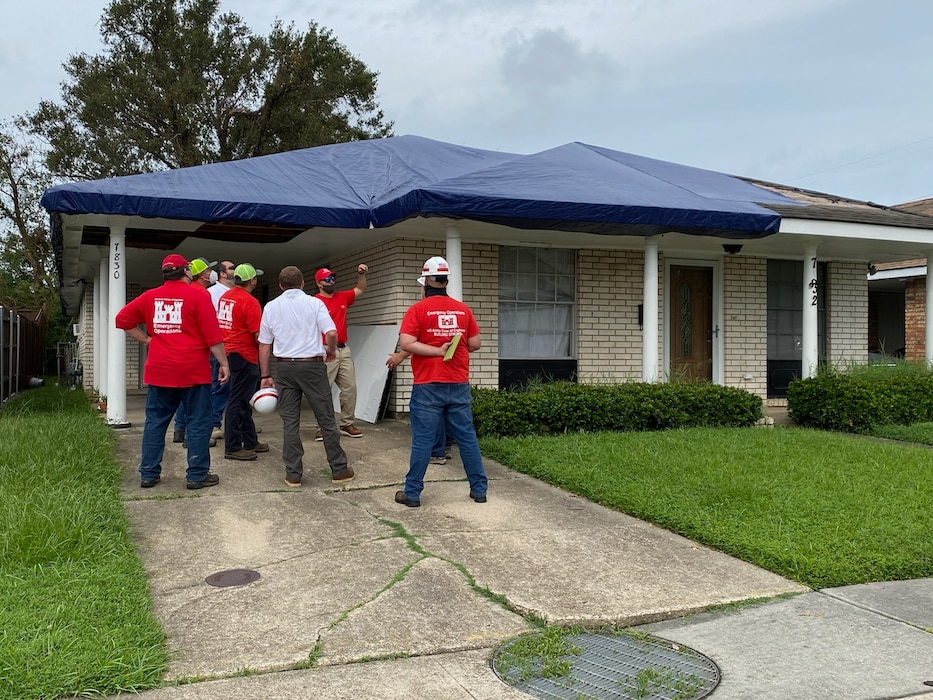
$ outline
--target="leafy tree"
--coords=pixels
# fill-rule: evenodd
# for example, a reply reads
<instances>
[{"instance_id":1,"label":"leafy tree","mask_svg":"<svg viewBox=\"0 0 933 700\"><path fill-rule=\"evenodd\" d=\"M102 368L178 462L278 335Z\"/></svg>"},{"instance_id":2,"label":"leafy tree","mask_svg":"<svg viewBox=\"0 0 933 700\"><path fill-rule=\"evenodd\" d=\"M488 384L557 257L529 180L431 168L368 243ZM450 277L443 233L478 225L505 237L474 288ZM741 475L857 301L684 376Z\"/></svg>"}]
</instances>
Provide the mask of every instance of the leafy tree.
<instances>
[{"instance_id":1,"label":"leafy tree","mask_svg":"<svg viewBox=\"0 0 933 700\"><path fill-rule=\"evenodd\" d=\"M375 100L377 76L338 42L331 32L312 23L305 34L276 21L268 37L255 36L235 13L219 14L219 0L113 0L101 18L101 36L106 49L102 56L74 55L63 65L69 77L62 85L62 104L44 100L30 117L31 128L50 144L47 162L51 172L69 179L92 179L239 159L305 147L391 135L392 122L386 122Z\"/></svg>"},{"instance_id":2,"label":"leafy tree","mask_svg":"<svg viewBox=\"0 0 933 700\"><path fill-rule=\"evenodd\" d=\"M0 304L14 308L36 308L38 302L54 300L56 286L47 224L48 216L38 203L42 193L51 183L51 179L43 165L41 155L19 127L8 124L0 124Z\"/></svg>"},{"instance_id":3,"label":"leafy tree","mask_svg":"<svg viewBox=\"0 0 933 700\"><path fill-rule=\"evenodd\" d=\"M24 123L20 120L13 124L0 123L0 306L10 309L35 312L34 317L46 326L48 342L69 339L69 320L63 316L59 297L47 224L49 216L39 204L41 194L51 183L51 178L43 163L42 150L28 137Z\"/></svg>"}]
</instances>

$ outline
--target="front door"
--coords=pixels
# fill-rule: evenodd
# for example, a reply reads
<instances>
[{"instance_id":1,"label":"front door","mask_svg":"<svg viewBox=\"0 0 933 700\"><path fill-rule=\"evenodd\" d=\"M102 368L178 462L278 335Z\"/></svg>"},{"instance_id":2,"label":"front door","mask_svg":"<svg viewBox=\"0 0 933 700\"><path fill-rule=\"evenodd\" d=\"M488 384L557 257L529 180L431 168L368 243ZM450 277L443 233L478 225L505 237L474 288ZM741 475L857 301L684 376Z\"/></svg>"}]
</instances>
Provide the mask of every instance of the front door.
<instances>
[{"instance_id":1,"label":"front door","mask_svg":"<svg viewBox=\"0 0 933 700\"><path fill-rule=\"evenodd\" d=\"M669 317L670 323L670 379L674 381L685 380L692 381L713 380L713 269L708 267L672 265L670 269Z\"/></svg>"}]
</instances>

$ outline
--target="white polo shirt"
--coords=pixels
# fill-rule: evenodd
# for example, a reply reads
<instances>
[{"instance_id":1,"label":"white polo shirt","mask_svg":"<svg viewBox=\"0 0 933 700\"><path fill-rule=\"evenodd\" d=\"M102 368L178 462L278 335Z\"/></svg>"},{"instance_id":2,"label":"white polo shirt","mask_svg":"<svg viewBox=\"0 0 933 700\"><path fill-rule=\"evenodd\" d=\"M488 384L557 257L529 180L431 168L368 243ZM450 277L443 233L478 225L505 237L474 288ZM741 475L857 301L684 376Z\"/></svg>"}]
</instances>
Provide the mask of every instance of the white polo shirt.
<instances>
[{"instance_id":1,"label":"white polo shirt","mask_svg":"<svg viewBox=\"0 0 933 700\"><path fill-rule=\"evenodd\" d=\"M218 312L220 298L228 291L232 288L227 286L221 282L217 282L207 289L210 294L216 314L217 310Z\"/></svg>"},{"instance_id":2,"label":"white polo shirt","mask_svg":"<svg viewBox=\"0 0 933 700\"><path fill-rule=\"evenodd\" d=\"M321 335L332 330L336 331L336 327L325 305L318 299L309 295L302 289L291 289L285 291L278 297L268 302L263 310L258 339L260 343L272 344L272 354L277 357L300 358L324 356L325 350Z\"/></svg>"}]
</instances>

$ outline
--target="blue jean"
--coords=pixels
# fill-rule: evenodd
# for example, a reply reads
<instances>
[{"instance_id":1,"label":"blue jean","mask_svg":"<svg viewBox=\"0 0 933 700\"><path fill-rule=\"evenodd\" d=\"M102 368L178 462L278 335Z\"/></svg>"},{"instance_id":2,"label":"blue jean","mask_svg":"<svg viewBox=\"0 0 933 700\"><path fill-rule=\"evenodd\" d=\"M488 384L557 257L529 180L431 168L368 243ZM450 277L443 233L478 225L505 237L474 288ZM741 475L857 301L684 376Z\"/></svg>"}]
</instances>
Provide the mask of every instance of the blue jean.
<instances>
[{"instance_id":1,"label":"blue jean","mask_svg":"<svg viewBox=\"0 0 933 700\"><path fill-rule=\"evenodd\" d=\"M208 383L185 388L149 386L147 391L145 424L143 433L141 462L139 470L142 480L152 480L161 475L161 462L164 454L166 432L174 414L181 412L190 417L186 426L187 452L187 463L186 478L188 482L203 481L210 469L209 441L211 429L210 420L211 391Z\"/></svg>"},{"instance_id":2,"label":"blue jean","mask_svg":"<svg viewBox=\"0 0 933 700\"><path fill-rule=\"evenodd\" d=\"M229 394L230 387L229 383L220 384L218 377L220 365L212 353L210 357L211 375L211 392L212 426L218 428L221 426L224 411ZM180 406L175 415L174 431L185 431L187 422L185 408Z\"/></svg>"},{"instance_id":3,"label":"blue jean","mask_svg":"<svg viewBox=\"0 0 933 700\"><path fill-rule=\"evenodd\" d=\"M424 486L423 480L433 448L441 430L456 441L472 494L480 496L487 494L487 480L473 424L470 384L428 383L413 385L410 403L410 421L412 433L412 444L409 469L405 483L405 496L412 500L419 500Z\"/></svg>"}]
</instances>

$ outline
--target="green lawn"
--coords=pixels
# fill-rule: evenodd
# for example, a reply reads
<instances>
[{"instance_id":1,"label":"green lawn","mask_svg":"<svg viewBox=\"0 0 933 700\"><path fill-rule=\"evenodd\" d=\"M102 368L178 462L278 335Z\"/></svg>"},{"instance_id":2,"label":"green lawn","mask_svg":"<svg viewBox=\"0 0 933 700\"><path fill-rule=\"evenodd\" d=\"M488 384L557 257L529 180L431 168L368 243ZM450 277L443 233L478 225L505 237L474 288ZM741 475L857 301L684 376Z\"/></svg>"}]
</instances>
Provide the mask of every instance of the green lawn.
<instances>
[{"instance_id":1,"label":"green lawn","mask_svg":"<svg viewBox=\"0 0 933 700\"><path fill-rule=\"evenodd\" d=\"M93 410L83 392L49 386L27 391L0 410L0 674L0 698L53 698L69 695L106 695L158 685L166 660L163 633L153 615L145 575L128 536L127 522L118 492L121 470L114 456L114 434Z\"/></svg>"},{"instance_id":2,"label":"green lawn","mask_svg":"<svg viewBox=\"0 0 933 700\"><path fill-rule=\"evenodd\" d=\"M756 428L692 429L652 433L608 433L482 440L483 453L510 467L614 509L648 521L814 588L933 576L933 452L931 448L795 428Z\"/></svg>"}]
</instances>

